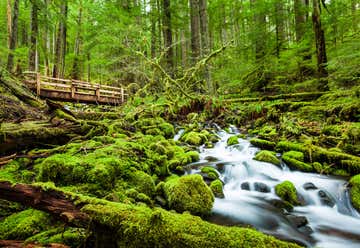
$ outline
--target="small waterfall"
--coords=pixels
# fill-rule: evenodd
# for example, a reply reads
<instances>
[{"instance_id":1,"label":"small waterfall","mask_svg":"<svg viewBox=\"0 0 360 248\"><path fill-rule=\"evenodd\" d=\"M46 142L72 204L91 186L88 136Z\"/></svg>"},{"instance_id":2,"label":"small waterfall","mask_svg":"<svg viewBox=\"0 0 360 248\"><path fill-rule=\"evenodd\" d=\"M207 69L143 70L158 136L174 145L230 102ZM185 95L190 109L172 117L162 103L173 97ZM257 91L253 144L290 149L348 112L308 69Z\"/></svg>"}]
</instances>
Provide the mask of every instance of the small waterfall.
<instances>
[{"instance_id":1,"label":"small waterfall","mask_svg":"<svg viewBox=\"0 0 360 248\"><path fill-rule=\"evenodd\" d=\"M191 173L198 173L201 166L212 166L218 169L221 179L224 183L224 199L216 198L213 210L213 216L208 220L223 225L232 225L251 226L263 232L288 240L294 241L310 247L360 247L360 214L351 206L345 180L335 177L289 170L285 164L279 167L272 164L253 160L254 156L259 149L252 146L248 140L239 138L239 144L228 147L226 142L229 137L237 133L236 128L231 128L232 134L221 131L217 132L221 140L212 148L208 149L200 147L200 162L190 165ZM290 181L295 185L303 206L295 206L293 211L287 212L275 204L281 202L279 197L275 193L274 187L279 183L286 180Z\"/></svg>"}]
</instances>

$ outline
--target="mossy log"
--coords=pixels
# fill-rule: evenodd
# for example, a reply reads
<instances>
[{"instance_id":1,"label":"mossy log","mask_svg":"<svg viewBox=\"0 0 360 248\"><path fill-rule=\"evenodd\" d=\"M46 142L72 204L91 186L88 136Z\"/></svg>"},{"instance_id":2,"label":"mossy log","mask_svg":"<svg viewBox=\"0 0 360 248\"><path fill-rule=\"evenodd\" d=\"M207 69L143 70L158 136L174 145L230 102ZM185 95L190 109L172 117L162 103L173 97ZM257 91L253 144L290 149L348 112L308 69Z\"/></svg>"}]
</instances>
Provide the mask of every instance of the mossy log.
<instances>
[{"instance_id":1,"label":"mossy log","mask_svg":"<svg viewBox=\"0 0 360 248\"><path fill-rule=\"evenodd\" d=\"M53 243L53 244L42 245L29 243L24 243L23 241L13 240L0 240L0 247L9 248L9 247L14 248L69 248L69 246L65 246L67 245Z\"/></svg>"},{"instance_id":2,"label":"mossy log","mask_svg":"<svg viewBox=\"0 0 360 248\"><path fill-rule=\"evenodd\" d=\"M326 93L324 92L303 92L299 93L296 93L284 94L269 96L264 96L256 98L233 98L232 100L229 96L225 98L229 98L231 99L227 99L224 101L231 102L238 102L236 103L250 102L269 101L283 99L288 99L305 101L314 100L320 97Z\"/></svg>"},{"instance_id":3,"label":"mossy log","mask_svg":"<svg viewBox=\"0 0 360 248\"><path fill-rule=\"evenodd\" d=\"M0 184L0 197L11 201L15 201L52 214L72 225L87 227L91 224L92 229L99 240L95 242L101 247L299 247L298 245L282 241L249 228L229 227L220 226L203 221L200 217L193 216L187 213L177 214L158 208L153 209L143 206L110 202L93 198L63 192L53 186L17 184L3 181ZM106 240L106 242L97 242L101 240Z\"/></svg>"}]
</instances>

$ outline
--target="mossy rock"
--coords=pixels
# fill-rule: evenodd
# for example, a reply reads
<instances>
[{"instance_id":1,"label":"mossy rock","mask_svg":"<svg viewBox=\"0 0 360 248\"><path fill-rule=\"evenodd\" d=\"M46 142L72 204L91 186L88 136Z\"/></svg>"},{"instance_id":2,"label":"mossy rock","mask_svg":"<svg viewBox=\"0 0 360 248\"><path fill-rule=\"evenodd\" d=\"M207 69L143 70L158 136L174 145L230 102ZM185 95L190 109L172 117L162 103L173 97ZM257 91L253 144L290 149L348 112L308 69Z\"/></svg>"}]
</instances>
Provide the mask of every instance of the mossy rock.
<instances>
[{"instance_id":1,"label":"mossy rock","mask_svg":"<svg viewBox=\"0 0 360 248\"><path fill-rule=\"evenodd\" d=\"M283 156L287 156L295 159L299 161L304 162L304 153L297 151L287 151L289 152L285 152L283 155Z\"/></svg>"},{"instance_id":2,"label":"mossy rock","mask_svg":"<svg viewBox=\"0 0 360 248\"><path fill-rule=\"evenodd\" d=\"M201 168L201 173L206 175L206 179L214 180L219 178L219 174L216 170L216 169L210 166L206 166Z\"/></svg>"},{"instance_id":3,"label":"mossy rock","mask_svg":"<svg viewBox=\"0 0 360 248\"><path fill-rule=\"evenodd\" d=\"M169 180L163 186L165 195L170 209L173 209L179 212L189 211L191 213L195 215L205 216L210 214L214 201L214 196L210 188L205 183L200 175L187 175L182 177Z\"/></svg>"},{"instance_id":4,"label":"mossy rock","mask_svg":"<svg viewBox=\"0 0 360 248\"><path fill-rule=\"evenodd\" d=\"M262 150L257 153L254 159L258 161L267 162L272 164L277 165L279 166L281 162L280 161L276 156L277 155L273 152L265 150Z\"/></svg>"},{"instance_id":5,"label":"mossy rock","mask_svg":"<svg viewBox=\"0 0 360 248\"><path fill-rule=\"evenodd\" d=\"M261 139L255 138L254 138L250 140L250 143L253 145L262 149L270 150L274 150L274 149L276 145L276 143L274 142L269 141Z\"/></svg>"},{"instance_id":6,"label":"mossy rock","mask_svg":"<svg viewBox=\"0 0 360 248\"><path fill-rule=\"evenodd\" d=\"M282 156L282 160L292 169L298 170L306 172L310 172L314 171L314 169L312 165L298 160L292 157L293 153L287 154L288 153L284 153ZM298 153L297 155L299 155Z\"/></svg>"},{"instance_id":7,"label":"mossy rock","mask_svg":"<svg viewBox=\"0 0 360 248\"><path fill-rule=\"evenodd\" d=\"M351 202L355 209L358 209L356 210L360 211L360 174L357 175L352 177L349 182L350 188L350 192Z\"/></svg>"},{"instance_id":8,"label":"mossy rock","mask_svg":"<svg viewBox=\"0 0 360 248\"><path fill-rule=\"evenodd\" d=\"M275 193L283 200L293 205L298 205L300 204L298 200L297 193L297 191L293 183L289 181L285 181L275 186Z\"/></svg>"},{"instance_id":9,"label":"mossy rock","mask_svg":"<svg viewBox=\"0 0 360 248\"><path fill-rule=\"evenodd\" d=\"M20 240L24 240L42 231L47 230L51 223L51 219L50 215L40 211L31 209L28 209L21 212L13 214L0 221L0 239Z\"/></svg>"},{"instance_id":10,"label":"mossy rock","mask_svg":"<svg viewBox=\"0 0 360 248\"><path fill-rule=\"evenodd\" d=\"M223 182L222 184L221 180L217 179L213 181L212 181L210 185L210 189L211 189L215 197L222 198L226 197L224 196L223 187Z\"/></svg>"},{"instance_id":11,"label":"mossy rock","mask_svg":"<svg viewBox=\"0 0 360 248\"><path fill-rule=\"evenodd\" d=\"M142 171L137 171L133 173L132 173L129 181L132 186L140 193L143 193L150 197L151 197L154 195L155 191L155 184L151 176Z\"/></svg>"},{"instance_id":12,"label":"mossy rock","mask_svg":"<svg viewBox=\"0 0 360 248\"><path fill-rule=\"evenodd\" d=\"M227 143L228 146L239 144L238 137L239 136L234 135L236 136L232 136L228 138Z\"/></svg>"},{"instance_id":13,"label":"mossy rock","mask_svg":"<svg viewBox=\"0 0 360 248\"><path fill-rule=\"evenodd\" d=\"M209 141L210 137L212 136L207 130L203 130L200 132L192 131L184 133L180 138L180 141L184 142L190 145L199 146Z\"/></svg>"}]
</instances>

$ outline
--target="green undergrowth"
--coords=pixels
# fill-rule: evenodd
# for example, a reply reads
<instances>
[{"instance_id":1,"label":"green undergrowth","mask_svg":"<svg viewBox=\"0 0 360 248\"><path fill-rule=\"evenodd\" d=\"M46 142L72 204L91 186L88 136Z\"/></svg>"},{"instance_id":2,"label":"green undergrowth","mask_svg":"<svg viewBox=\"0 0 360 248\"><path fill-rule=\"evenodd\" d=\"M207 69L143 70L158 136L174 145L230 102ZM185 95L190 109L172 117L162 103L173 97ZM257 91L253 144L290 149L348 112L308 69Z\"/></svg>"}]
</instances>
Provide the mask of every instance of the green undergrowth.
<instances>
[{"instance_id":1,"label":"green undergrowth","mask_svg":"<svg viewBox=\"0 0 360 248\"><path fill-rule=\"evenodd\" d=\"M359 212L360 210L360 174L357 175L351 178L349 182L350 186L350 195L352 204Z\"/></svg>"},{"instance_id":2,"label":"green undergrowth","mask_svg":"<svg viewBox=\"0 0 360 248\"><path fill-rule=\"evenodd\" d=\"M293 183L289 181L285 181L275 186L275 193L283 200L288 203L292 205L299 205L298 197L297 196L297 192L295 187Z\"/></svg>"},{"instance_id":3,"label":"green undergrowth","mask_svg":"<svg viewBox=\"0 0 360 248\"><path fill-rule=\"evenodd\" d=\"M254 159L258 161L267 162L272 164L277 165L279 166L281 162L280 161L276 156L276 153L274 152L269 151L265 150L261 150L263 151L258 152L255 157Z\"/></svg>"}]
</instances>

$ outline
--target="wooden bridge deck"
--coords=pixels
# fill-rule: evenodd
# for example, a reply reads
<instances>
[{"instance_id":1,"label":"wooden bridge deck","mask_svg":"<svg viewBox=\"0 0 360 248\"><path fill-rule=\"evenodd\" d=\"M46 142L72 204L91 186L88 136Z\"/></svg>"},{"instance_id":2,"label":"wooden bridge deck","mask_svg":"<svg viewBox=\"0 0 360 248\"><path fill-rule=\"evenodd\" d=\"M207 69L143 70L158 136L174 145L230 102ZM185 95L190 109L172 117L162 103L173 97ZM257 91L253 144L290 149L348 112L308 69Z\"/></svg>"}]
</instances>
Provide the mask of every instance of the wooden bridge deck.
<instances>
[{"instance_id":1,"label":"wooden bridge deck","mask_svg":"<svg viewBox=\"0 0 360 248\"><path fill-rule=\"evenodd\" d=\"M90 103L99 104L105 104L118 105L125 102L128 96L125 92L124 88L115 87L98 84L92 84L88 82L80 81L79 80L54 78L41 75L35 72L25 72L25 82L28 87L35 92L38 96L55 100L70 102Z\"/></svg>"}]
</instances>

